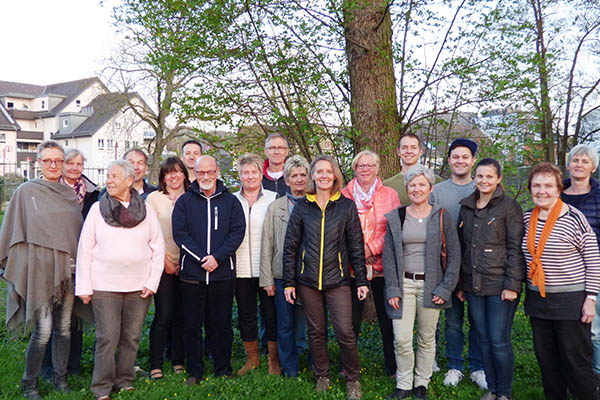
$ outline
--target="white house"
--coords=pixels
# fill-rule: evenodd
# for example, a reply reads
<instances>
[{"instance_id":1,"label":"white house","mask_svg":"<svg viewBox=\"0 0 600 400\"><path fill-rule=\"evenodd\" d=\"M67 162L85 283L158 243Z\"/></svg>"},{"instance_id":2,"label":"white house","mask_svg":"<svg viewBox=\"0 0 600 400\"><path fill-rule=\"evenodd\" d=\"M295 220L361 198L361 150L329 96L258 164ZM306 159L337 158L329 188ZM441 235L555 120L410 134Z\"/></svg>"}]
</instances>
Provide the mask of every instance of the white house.
<instances>
[{"instance_id":1,"label":"white house","mask_svg":"<svg viewBox=\"0 0 600 400\"><path fill-rule=\"evenodd\" d=\"M44 86L4 81L0 81L0 174L15 173L34 178L36 164L36 148L42 141L51 139L56 140L67 148L76 148L82 151L86 157L85 172L90 178L100 184L104 183L106 166L109 161L120 157L128 148L143 146L145 139L154 137L154 133L144 121L131 110L130 104L136 105L138 109L149 113L153 113L143 100L136 93L122 94L112 92L96 77Z\"/></svg>"}]
</instances>

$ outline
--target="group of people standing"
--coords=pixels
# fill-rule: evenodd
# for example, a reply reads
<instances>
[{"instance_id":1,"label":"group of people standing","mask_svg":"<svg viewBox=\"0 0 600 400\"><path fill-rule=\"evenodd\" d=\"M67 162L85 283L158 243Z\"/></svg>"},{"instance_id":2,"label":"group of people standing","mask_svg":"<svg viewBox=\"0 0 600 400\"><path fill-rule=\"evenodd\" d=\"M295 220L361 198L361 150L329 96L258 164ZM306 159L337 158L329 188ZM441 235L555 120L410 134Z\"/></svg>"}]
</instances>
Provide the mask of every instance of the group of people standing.
<instances>
[{"instance_id":1,"label":"group of people standing","mask_svg":"<svg viewBox=\"0 0 600 400\"><path fill-rule=\"evenodd\" d=\"M327 155L316 156L310 164L300 156L290 156L287 138L276 132L265 140L266 161L254 154L241 155L237 162L241 190L232 194L220 179L219 164L193 139L182 146L182 158L169 157L160 164L158 189L144 182L148 158L140 149L132 149L108 165L106 190L100 191L83 175L84 156L75 149L66 153L56 142L44 142L37 153L44 177L20 185L9 204L0 233L0 260L8 286L7 327L12 330L24 324L32 328L21 385L24 396L39 400L38 379L43 364L48 365L55 388L68 392L67 372L77 369L81 354L81 323L94 318L96 325L95 358L91 389L97 400L107 400L113 392L134 390L136 356L144 319L153 297L156 311L150 331L150 379L162 379L166 348L175 374L187 372L187 385L199 384L205 375L204 356L212 360L214 376L232 376L233 304L237 303L237 322L247 359L236 375L245 375L259 366L259 339L266 344L269 374L297 377L306 329L317 391L328 391L331 385L326 329L330 320L340 349L340 373L345 378L347 399L361 399L358 343L364 300L371 291L381 334L385 372L396 379L396 388L387 399L425 398L436 360L440 313L444 309L447 370L443 383L456 386L464 374L464 303L468 304L470 379L486 390L481 400L511 399L514 364L511 336L512 324L525 281L525 311L529 316L546 399L566 399L569 392L581 399L600 399L595 373L600 372L600 321L595 304L600 287L598 184L591 176L598 166L598 154L585 144L574 147L568 155L569 180L563 181L559 168L544 162L532 168L527 182L535 208L524 213L518 203L503 192L501 163L491 158L482 158L473 169L478 144L468 139L455 139L447 151L451 177L444 182L418 161L422 153L420 139L411 133L400 138L397 151L402 161L402 172L382 182L378 154L365 149L352 160L353 179L346 185L337 162ZM43 363L48 342L52 350Z\"/></svg>"}]
</instances>

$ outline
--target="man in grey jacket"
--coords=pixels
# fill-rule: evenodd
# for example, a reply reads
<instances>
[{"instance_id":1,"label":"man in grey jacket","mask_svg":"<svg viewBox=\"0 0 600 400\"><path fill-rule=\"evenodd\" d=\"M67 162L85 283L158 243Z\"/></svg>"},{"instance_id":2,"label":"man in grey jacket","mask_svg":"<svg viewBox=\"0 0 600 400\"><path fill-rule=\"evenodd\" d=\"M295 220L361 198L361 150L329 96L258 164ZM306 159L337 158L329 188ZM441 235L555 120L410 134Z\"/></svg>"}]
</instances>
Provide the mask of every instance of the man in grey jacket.
<instances>
[{"instance_id":1,"label":"man in grey jacket","mask_svg":"<svg viewBox=\"0 0 600 400\"><path fill-rule=\"evenodd\" d=\"M436 203L447 209L456 225L460 208L460 201L470 195L475 189L475 182L472 178L471 171L474 164L477 145L474 141L463 138L458 138L453 141L449 147L448 162L451 172L451 178L435 185L431 198L432 203ZM464 363L463 353L464 341L463 324L465 306L463 300L458 298L454 292L451 308L445 310L446 322L445 332L446 338L446 354L449 369L445 375L444 385L455 386L463 379ZM486 390L487 388L480 347L474 330L470 330L468 355L471 380L477 384L481 389Z\"/></svg>"}]
</instances>

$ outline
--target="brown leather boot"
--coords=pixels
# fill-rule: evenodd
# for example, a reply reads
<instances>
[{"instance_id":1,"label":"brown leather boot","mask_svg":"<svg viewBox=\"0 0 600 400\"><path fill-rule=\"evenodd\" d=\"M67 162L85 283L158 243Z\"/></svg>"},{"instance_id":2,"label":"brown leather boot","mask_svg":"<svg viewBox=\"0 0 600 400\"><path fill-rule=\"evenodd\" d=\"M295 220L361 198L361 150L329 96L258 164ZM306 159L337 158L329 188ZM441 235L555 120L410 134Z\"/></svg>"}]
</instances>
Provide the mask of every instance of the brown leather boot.
<instances>
[{"instance_id":1,"label":"brown leather boot","mask_svg":"<svg viewBox=\"0 0 600 400\"><path fill-rule=\"evenodd\" d=\"M254 341L250 342L243 342L246 353L247 360L243 367L237 371L237 376L242 376L251 371L257 368L259 365L258 341Z\"/></svg>"},{"instance_id":2,"label":"brown leather boot","mask_svg":"<svg viewBox=\"0 0 600 400\"><path fill-rule=\"evenodd\" d=\"M281 370L278 356L277 343L276 341L268 341L268 368L269 374L281 375Z\"/></svg>"}]
</instances>

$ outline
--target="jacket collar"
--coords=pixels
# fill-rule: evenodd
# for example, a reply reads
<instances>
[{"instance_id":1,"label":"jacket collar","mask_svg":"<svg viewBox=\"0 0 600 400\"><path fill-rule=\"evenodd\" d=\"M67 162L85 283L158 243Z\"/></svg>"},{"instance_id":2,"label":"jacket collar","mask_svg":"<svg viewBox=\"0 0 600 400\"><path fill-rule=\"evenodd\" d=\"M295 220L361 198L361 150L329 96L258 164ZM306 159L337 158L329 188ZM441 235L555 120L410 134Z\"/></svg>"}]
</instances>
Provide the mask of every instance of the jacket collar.
<instances>
[{"instance_id":1,"label":"jacket collar","mask_svg":"<svg viewBox=\"0 0 600 400\"><path fill-rule=\"evenodd\" d=\"M269 161L267 158L264 162L263 167L263 176L267 179L271 181L276 181L276 179L275 179L269 175L268 170L269 165ZM284 177L282 175L282 177L280 179Z\"/></svg>"},{"instance_id":2,"label":"jacket collar","mask_svg":"<svg viewBox=\"0 0 600 400\"><path fill-rule=\"evenodd\" d=\"M472 209L476 209L476 202L479 197L479 192L476 188L473 193L460 201L460 204ZM504 190L501 184L499 184L496 189L489 202L488 205L492 205L501 198L504 194Z\"/></svg>"},{"instance_id":3,"label":"jacket collar","mask_svg":"<svg viewBox=\"0 0 600 400\"><path fill-rule=\"evenodd\" d=\"M330 202L334 202L340 199L341 195L340 191L335 193L336 194L331 195L327 202L323 208L324 210ZM307 201L316 204L320 209L320 205L318 204L316 194L306 194L306 197Z\"/></svg>"},{"instance_id":4,"label":"jacket collar","mask_svg":"<svg viewBox=\"0 0 600 400\"><path fill-rule=\"evenodd\" d=\"M591 189L588 195L597 191L600 185L598 181L591 177L590 178ZM571 180L572 179L568 178L564 180L563 181L563 191L569 187L571 186Z\"/></svg>"},{"instance_id":5,"label":"jacket collar","mask_svg":"<svg viewBox=\"0 0 600 400\"><path fill-rule=\"evenodd\" d=\"M196 180L192 182L188 191L190 191L197 195L207 199L215 197L221 194L221 193L228 192L228 190L220 179L217 179L215 192L210 196L211 197L206 196L204 192L200 190L198 182Z\"/></svg>"}]
</instances>

